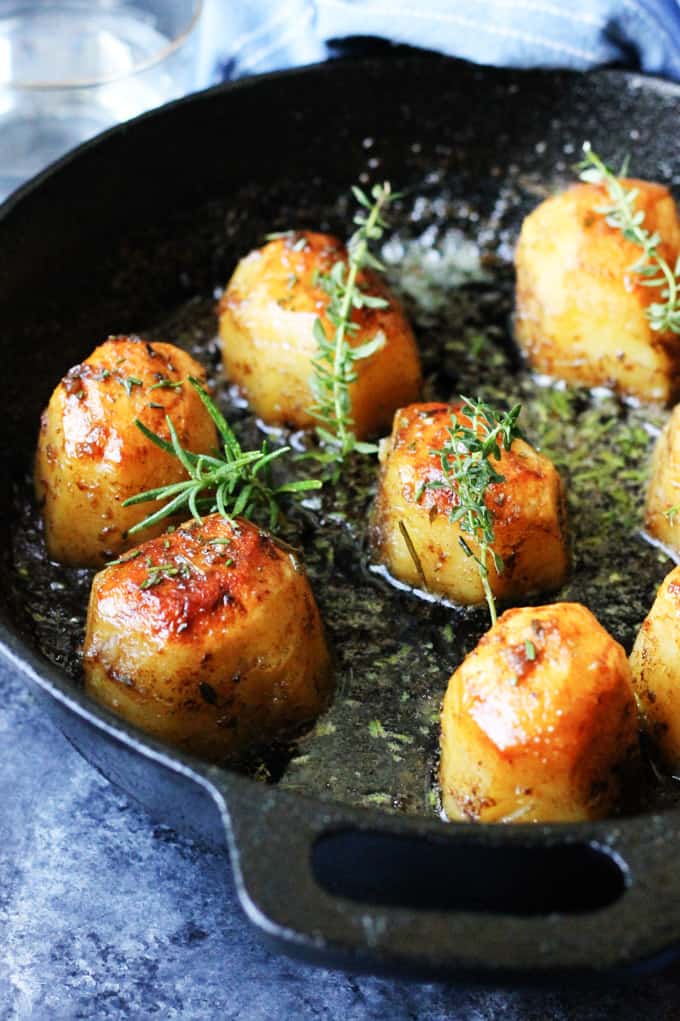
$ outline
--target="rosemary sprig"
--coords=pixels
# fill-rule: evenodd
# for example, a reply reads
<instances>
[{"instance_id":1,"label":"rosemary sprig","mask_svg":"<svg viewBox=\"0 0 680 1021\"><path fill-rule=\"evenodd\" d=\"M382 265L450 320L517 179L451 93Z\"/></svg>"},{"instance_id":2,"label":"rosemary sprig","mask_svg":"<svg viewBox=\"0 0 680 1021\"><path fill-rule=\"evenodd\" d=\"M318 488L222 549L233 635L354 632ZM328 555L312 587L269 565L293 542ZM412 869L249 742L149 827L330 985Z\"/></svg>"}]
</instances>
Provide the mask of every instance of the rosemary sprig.
<instances>
[{"instance_id":1,"label":"rosemary sprig","mask_svg":"<svg viewBox=\"0 0 680 1021\"><path fill-rule=\"evenodd\" d=\"M119 381L126 391L127 395L131 396L133 387L138 386L143 386L143 381L137 377L129 376L124 379L119 379Z\"/></svg>"},{"instance_id":2,"label":"rosemary sprig","mask_svg":"<svg viewBox=\"0 0 680 1021\"><path fill-rule=\"evenodd\" d=\"M452 414L447 439L441 449L432 450L431 454L439 457L444 478L427 484L427 489L451 489L456 496L456 505L452 507L449 518L453 522L458 522L462 532L470 536L477 549L477 553L461 534L459 542L466 555L472 558L477 565L492 623L497 619L495 601L489 582L489 556L499 574L503 571L503 560L493 548L495 538L493 512L487 507L485 498L489 485L506 481L490 461L500 459L502 449L510 450L513 441L521 436L521 431L516 424L522 407L518 404L501 416L490 406L482 401L461 397L462 403L461 411L470 422L469 426L460 421L457 413Z\"/></svg>"},{"instance_id":3,"label":"rosemary sprig","mask_svg":"<svg viewBox=\"0 0 680 1021\"><path fill-rule=\"evenodd\" d=\"M317 282L330 298L325 314L333 327L333 335L329 336L320 317L314 323L314 337L318 346L318 352L312 363L314 370L311 385L315 400L308 412L320 422L315 431L327 451L317 459L336 465L336 477L346 457L353 451L369 454L377 452L377 445L358 440L354 435L350 386L358 377L356 363L371 356L385 345L385 338L381 331L365 343L353 346L349 341L360 327L352 318L353 309L388 307L388 302L384 298L368 294L360 287L359 274L367 267L382 271L384 265L369 251L369 244L381 237L387 224L383 216L384 210L395 197L388 182L373 187L370 198L358 187L353 188L354 196L361 207L353 219L358 228L349 241L347 262L338 259L328 273L317 274Z\"/></svg>"},{"instance_id":4,"label":"rosemary sprig","mask_svg":"<svg viewBox=\"0 0 680 1021\"><path fill-rule=\"evenodd\" d=\"M225 519L240 516L251 518L263 509L269 514L269 528L274 528L279 518L279 498L285 495L295 496L321 487L321 481L307 479L287 483L274 487L271 474L272 463L289 452L291 448L286 446L270 450L265 439L260 450L244 451L226 420L197 379L189 376L188 381L198 394L216 426L223 443L222 452L217 451L213 454L196 454L182 448L170 416L165 416L171 440L167 441L136 418L135 424L150 441L179 460L190 477L186 480L146 491L125 500L124 507L150 501L163 502L163 506L130 529L131 534L187 509L196 520L217 510Z\"/></svg>"},{"instance_id":5,"label":"rosemary sprig","mask_svg":"<svg viewBox=\"0 0 680 1021\"><path fill-rule=\"evenodd\" d=\"M661 237L657 232L651 233L644 227L644 211L636 209L635 203L638 193L636 188L626 189L620 179L626 172L625 165L619 176L594 153L589 142L583 142L584 158L578 166L581 181L605 186L611 200L611 205L599 207L595 211L604 215L608 225L620 230L624 238L642 249L641 257L629 268L631 272L642 278L642 286L659 288L662 301L654 302L644 311L654 331L680 333L680 254L673 269L659 251Z\"/></svg>"}]
</instances>

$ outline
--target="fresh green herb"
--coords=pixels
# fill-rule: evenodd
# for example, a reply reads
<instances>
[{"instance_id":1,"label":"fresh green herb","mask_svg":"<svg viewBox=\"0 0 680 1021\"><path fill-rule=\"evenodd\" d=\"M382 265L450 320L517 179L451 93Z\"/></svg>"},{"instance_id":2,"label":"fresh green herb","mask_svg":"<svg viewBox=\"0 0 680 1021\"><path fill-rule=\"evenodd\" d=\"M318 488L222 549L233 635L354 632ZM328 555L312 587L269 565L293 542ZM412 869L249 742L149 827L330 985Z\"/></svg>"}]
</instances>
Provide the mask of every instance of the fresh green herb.
<instances>
[{"instance_id":1,"label":"fresh green herb","mask_svg":"<svg viewBox=\"0 0 680 1021\"><path fill-rule=\"evenodd\" d=\"M534 661L536 658L536 650L534 645L531 640L527 639L525 642L525 656L528 661Z\"/></svg>"},{"instance_id":2,"label":"fresh green herb","mask_svg":"<svg viewBox=\"0 0 680 1021\"><path fill-rule=\"evenodd\" d=\"M149 387L150 392L157 389L171 389L176 390L182 387L184 381L181 380L177 381L173 381L167 378L163 378Z\"/></svg>"},{"instance_id":3,"label":"fresh green herb","mask_svg":"<svg viewBox=\"0 0 680 1021\"><path fill-rule=\"evenodd\" d=\"M666 516L671 524L673 524L675 517L680 513L680 503L670 507L664 512L664 516Z\"/></svg>"},{"instance_id":4,"label":"fresh green herb","mask_svg":"<svg viewBox=\"0 0 680 1021\"><path fill-rule=\"evenodd\" d=\"M141 550L134 550L126 555L118 559L106 562L107 567L111 566L115 566L126 563L136 558L141 555Z\"/></svg>"},{"instance_id":5,"label":"fresh green herb","mask_svg":"<svg viewBox=\"0 0 680 1021\"><path fill-rule=\"evenodd\" d=\"M388 730L383 726L380 720L374 719L369 722L369 732L372 738L387 739L388 746L393 753L398 753L402 750L404 745L410 745L414 743L414 739L412 735Z\"/></svg>"},{"instance_id":6,"label":"fresh green herb","mask_svg":"<svg viewBox=\"0 0 680 1021\"><path fill-rule=\"evenodd\" d=\"M140 589L145 590L158 585L165 579L175 577L181 573L186 575L188 573L186 565L178 566L171 564L160 564L152 566L147 564L147 576L140 584Z\"/></svg>"},{"instance_id":7,"label":"fresh green herb","mask_svg":"<svg viewBox=\"0 0 680 1021\"><path fill-rule=\"evenodd\" d=\"M406 734L393 731L385 730L385 735L400 744L409 745L414 743L414 738L411 734Z\"/></svg>"},{"instance_id":8,"label":"fresh green herb","mask_svg":"<svg viewBox=\"0 0 680 1021\"><path fill-rule=\"evenodd\" d=\"M579 165L581 181L605 186L611 200L611 205L599 207L595 210L604 215L607 223L622 232L624 238L642 249L641 257L629 268L631 272L643 278L641 282L643 286L659 289L662 301L654 302L644 311L654 331L680 333L680 254L672 268L658 250L662 238L657 232L651 233L644 227L644 211L636 209L635 202L639 190L635 188L626 189L620 179L625 173L626 167L619 176L593 152L589 142L585 142L583 146L584 158Z\"/></svg>"},{"instance_id":9,"label":"fresh green herb","mask_svg":"<svg viewBox=\"0 0 680 1021\"><path fill-rule=\"evenodd\" d=\"M156 402L149 402L147 406L150 408L162 410L165 406L161 404Z\"/></svg>"},{"instance_id":10,"label":"fresh green herb","mask_svg":"<svg viewBox=\"0 0 680 1021\"><path fill-rule=\"evenodd\" d=\"M94 378L98 381L104 381L111 376L111 372L106 368L101 368Z\"/></svg>"},{"instance_id":11,"label":"fresh green herb","mask_svg":"<svg viewBox=\"0 0 680 1021\"><path fill-rule=\"evenodd\" d=\"M424 590L428 591L428 584L420 558L404 522L400 519L398 522L398 526L403 538L410 556L416 569L420 582Z\"/></svg>"},{"instance_id":12,"label":"fresh green herb","mask_svg":"<svg viewBox=\"0 0 680 1021\"><path fill-rule=\"evenodd\" d=\"M373 805L377 806L388 805L392 804L392 799L389 794L381 792L374 793L363 796L362 802L368 805Z\"/></svg>"},{"instance_id":13,"label":"fresh green herb","mask_svg":"<svg viewBox=\"0 0 680 1021\"><path fill-rule=\"evenodd\" d=\"M279 231L271 232L265 235L265 239L267 242L286 239L291 242L294 238L293 244L289 246L293 252L300 252L305 250L309 247L307 239L304 234L294 230Z\"/></svg>"},{"instance_id":14,"label":"fresh green herb","mask_svg":"<svg viewBox=\"0 0 680 1021\"><path fill-rule=\"evenodd\" d=\"M230 545L233 539L226 537L217 537L212 539L208 540L207 545L214 546L226 545Z\"/></svg>"},{"instance_id":15,"label":"fresh green herb","mask_svg":"<svg viewBox=\"0 0 680 1021\"><path fill-rule=\"evenodd\" d=\"M330 298L325 314L333 328L333 336L328 335L321 319L317 318L314 324L314 336L319 350L313 361L314 373L311 383L315 401L309 411L318 420L317 433L326 450L318 459L335 465L334 479L338 477L342 465L350 452L375 453L378 446L358 440L354 435L350 386L358 377L356 363L371 356L385 345L385 337L381 332L363 344L354 346L349 342L360 326L352 320L353 309L387 307L388 303L384 298L367 294L360 286L359 275L364 268L385 269L369 250L369 244L381 237L387 225L382 213L394 197L390 183L373 187L370 199L360 188L353 188L353 194L365 212L359 211L353 219L358 228L348 243L348 260L337 260L328 273L318 273L317 282Z\"/></svg>"},{"instance_id":16,"label":"fresh green herb","mask_svg":"<svg viewBox=\"0 0 680 1021\"><path fill-rule=\"evenodd\" d=\"M124 507L150 501L163 502L163 506L130 529L130 535L186 508L196 520L201 520L202 515L217 511L227 519L241 515L249 519L263 509L268 512L270 528L275 527L279 516L279 499L285 495L295 496L321 487L321 481L308 479L272 486L271 464L289 452L288 445L271 451L265 439L260 450L244 451L226 420L197 379L189 377L189 382L196 391L216 426L223 442L223 453L197 454L182 448L170 416L165 416L171 440L167 442L138 419L134 423L149 440L179 459L190 479L143 492L125 501Z\"/></svg>"},{"instance_id":17,"label":"fresh green herb","mask_svg":"<svg viewBox=\"0 0 680 1021\"><path fill-rule=\"evenodd\" d=\"M457 413L452 414L447 440L441 449L431 451L431 455L439 457L444 478L427 484L429 489L452 489L456 500L449 517L452 522L458 522L462 531L471 537L478 548L476 553L462 535L458 538L462 549L477 564L492 623L495 624L497 617L494 597L490 587L488 561L490 556L499 575L503 569L503 560L494 550L494 515L485 502L489 485L505 482L504 477L492 465L491 458L499 460L502 448L509 451L513 441L522 435L517 423L521 407L518 403L507 413L500 415L486 403L462 397L461 413L470 421L469 425L464 424Z\"/></svg>"},{"instance_id":18,"label":"fresh green herb","mask_svg":"<svg viewBox=\"0 0 680 1021\"><path fill-rule=\"evenodd\" d=\"M480 332L474 332L469 339L469 350L473 358L477 358L481 353L487 341L486 336Z\"/></svg>"},{"instance_id":19,"label":"fresh green herb","mask_svg":"<svg viewBox=\"0 0 680 1021\"><path fill-rule=\"evenodd\" d=\"M271 771L265 762L261 761L255 770L252 775L255 780L262 783L269 783L271 780Z\"/></svg>"},{"instance_id":20,"label":"fresh green herb","mask_svg":"<svg viewBox=\"0 0 680 1021\"><path fill-rule=\"evenodd\" d=\"M120 381L129 397L131 395L133 387L136 386L143 386L143 381L135 376L129 376L124 379L121 379Z\"/></svg>"},{"instance_id":21,"label":"fresh green herb","mask_svg":"<svg viewBox=\"0 0 680 1021\"><path fill-rule=\"evenodd\" d=\"M330 736L336 732L336 725L327 719L322 719L315 725L313 733L315 737L321 737Z\"/></svg>"}]
</instances>

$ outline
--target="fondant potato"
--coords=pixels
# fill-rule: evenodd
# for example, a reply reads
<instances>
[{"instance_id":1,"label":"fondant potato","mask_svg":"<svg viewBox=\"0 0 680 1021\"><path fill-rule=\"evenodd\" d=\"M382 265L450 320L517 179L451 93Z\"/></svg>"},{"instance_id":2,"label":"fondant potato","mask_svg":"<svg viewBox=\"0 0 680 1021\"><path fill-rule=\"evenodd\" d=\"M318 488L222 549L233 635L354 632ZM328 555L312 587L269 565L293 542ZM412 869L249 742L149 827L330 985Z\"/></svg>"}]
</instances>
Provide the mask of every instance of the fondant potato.
<instances>
[{"instance_id":1,"label":"fondant potato","mask_svg":"<svg viewBox=\"0 0 680 1021\"><path fill-rule=\"evenodd\" d=\"M623 648L605 631L590 612L581 604L561 603L550 606L518 608L507 611L450 678L441 713L441 755L440 778L444 809L450 820L543 822L594 819L613 813L619 801L623 777L634 763L638 752L637 715L628 663Z\"/></svg>"},{"instance_id":2,"label":"fondant potato","mask_svg":"<svg viewBox=\"0 0 680 1021\"><path fill-rule=\"evenodd\" d=\"M219 303L220 329L224 367L227 377L239 385L254 411L267 422L308 429L317 423L308 411L314 400L311 384L318 347L312 327L319 316L330 339L335 331L326 314L329 297L317 281L317 274L328 273L338 260L347 261L347 250L336 238L322 233L294 232L269 242L240 261ZM354 432L361 439L387 428L396 407L418 397L421 384L420 364L414 336L397 301L374 272L367 270L358 277L366 293L389 301L388 307L353 309L352 320L359 328L350 335L350 343L356 347L382 334L386 344L371 356L353 363L358 377L350 386Z\"/></svg>"},{"instance_id":3,"label":"fondant potato","mask_svg":"<svg viewBox=\"0 0 680 1021\"><path fill-rule=\"evenodd\" d=\"M476 553L478 548L475 539L450 518L458 503L458 493L448 485L434 489L445 480L438 452L446 444L453 415L469 426L469 421L455 405L425 402L400 409L395 416L391 439L380 446L382 467L374 514L373 545L377 557L396 579L444 596L459 604L475 604L485 601L477 564L461 545L461 539ZM556 589L564 582L568 568L563 485L553 464L520 438L492 464L505 480L487 488L486 505L494 513L494 550L504 561L504 570L499 574L488 556L489 582L495 597L506 599L530 592ZM409 549L404 529L417 554L415 558Z\"/></svg>"},{"instance_id":4,"label":"fondant potato","mask_svg":"<svg viewBox=\"0 0 680 1021\"><path fill-rule=\"evenodd\" d=\"M680 514L674 511L680 504L680 404L674 408L668 421L656 443L652 459L651 474L646 500L645 515L645 523L648 533L672 549L680 554Z\"/></svg>"},{"instance_id":5,"label":"fondant potato","mask_svg":"<svg viewBox=\"0 0 680 1021\"><path fill-rule=\"evenodd\" d=\"M666 577L659 588L655 601L637 636L630 659L634 687L644 727L665 766L674 772L680 765L680 567L676 567Z\"/></svg>"},{"instance_id":6,"label":"fondant potato","mask_svg":"<svg viewBox=\"0 0 680 1021\"><path fill-rule=\"evenodd\" d=\"M650 303L660 301L660 289L643 286L643 279L630 270L643 254L639 246L625 239L619 229L608 225L601 209L612 204L605 187L584 182L546 200L524 220L516 252L517 288L516 337L533 367L544 373L588 386L604 385L649 402L671 402L680 389L680 337L670 332L654 332L645 313ZM665 186L638 180L623 180L624 188L636 188L635 208L644 214L644 228L661 236L659 251L673 268L680 250L680 223L673 198Z\"/></svg>"},{"instance_id":7,"label":"fondant potato","mask_svg":"<svg viewBox=\"0 0 680 1021\"><path fill-rule=\"evenodd\" d=\"M213 761L236 756L311 721L328 703L332 686L332 670L318 610L303 568L294 556L253 524L238 518L235 525L215 513L201 522L191 521L167 536L150 540L95 576L91 590L84 650L86 692L123 718L164 741Z\"/></svg>"},{"instance_id":8,"label":"fondant potato","mask_svg":"<svg viewBox=\"0 0 680 1021\"><path fill-rule=\"evenodd\" d=\"M203 369L192 357L171 344L142 341L138 337L110 337L81 364L72 368L57 386L42 417L35 466L35 489L43 511L47 548L51 558L69 565L97 567L142 539L162 532L167 521L130 539L126 531L157 508L147 503L123 508L124 500L145 490L181 481L187 475L180 462L147 439L134 423L136 418L167 440L169 436L166 415L171 418L183 447L204 454L217 446L215 426L195 390L185 381L189 375L204 379Z\"/></svg>"}]
</instances>

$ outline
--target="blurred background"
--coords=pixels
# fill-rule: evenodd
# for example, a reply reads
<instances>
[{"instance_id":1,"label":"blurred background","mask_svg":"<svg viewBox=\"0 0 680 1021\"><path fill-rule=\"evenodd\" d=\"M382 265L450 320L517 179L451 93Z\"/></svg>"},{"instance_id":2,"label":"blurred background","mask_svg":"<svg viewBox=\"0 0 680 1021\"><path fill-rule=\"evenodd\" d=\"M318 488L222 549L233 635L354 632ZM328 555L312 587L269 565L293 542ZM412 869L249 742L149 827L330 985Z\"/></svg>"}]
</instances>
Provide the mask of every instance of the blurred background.
<instances>
[{"instance_id":1,"label":"blurred background","mask_svg":"<svg viewBox=\"0 0 680 1021\"><path fill-rule=\"evenodd\" d=\"M224 0L0 0L0 200L63 153L108 127L175 98L222 81L372 50L409 46L433 50L485 64L521 67L566 67L580 69L604 65L624 66L671 78L680 78L680 6L673 0L573 0L568 6L556 0L433 0L419 4L386 0L252 0L237 3Z\"/></svg>"}]
</instances>

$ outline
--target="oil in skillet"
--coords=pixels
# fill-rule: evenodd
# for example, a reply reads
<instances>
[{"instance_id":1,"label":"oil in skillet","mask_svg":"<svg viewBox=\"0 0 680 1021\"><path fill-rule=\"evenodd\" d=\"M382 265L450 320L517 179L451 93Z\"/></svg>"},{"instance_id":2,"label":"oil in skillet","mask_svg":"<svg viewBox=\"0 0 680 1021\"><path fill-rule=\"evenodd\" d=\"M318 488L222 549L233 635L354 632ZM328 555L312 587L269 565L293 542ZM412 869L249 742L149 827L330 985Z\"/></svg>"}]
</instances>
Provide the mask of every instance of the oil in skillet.
<instances>
[{"instance_id":1,"label":"oil in skillet","mask_svg":"<svg viewBox=\"0 0 680 1021\"><path fill-rule=\"evenodd\" d=\"M514 279L506 233L468 207L462 217L458 200L440 188L435 200L427 193L410 197L393 219L397 226L383 250L391 284L404 302L422 349L427 399L451 399L462 393L483 398L502 408L520 400L526 436L557 463L567 483L574 567L570 581L555 598L583 601L628 649L651 603L655 588L671 566L666 556L639 537L648 455L665 413L624 404L606 391L594 394L535 378L519 363L511 337ZM337 656L338 688L332 708L294 745L277 746L247 765L259 778L316 796L417 814L438 811L434 778L438 741L438 708L450 673L488 627L485 608L462 610L428 602L393 586L371 566L366 527L376 483L375 461L359 458L351 464L340 487L310 498L288 523L284 538L304 548L306 565ZM63 568L46 561L28 478L17 487L13 585L25 625L46 655L78 679L79 657L91 572ZM214 294L196 296L148 332L152 337L174 340L198 357L217 379L219 362ZM228 384L218 383L216 395L246 442L260 442L260 427ZM673 781L659 782L649 771L641 799L659 806L680 797ZM297 210L282 208L279 227L305 221ZM342 222L343 202L327 211L330 222ZM261 237L273 227L262 222Z\"/></svg>"}]
</instances>

